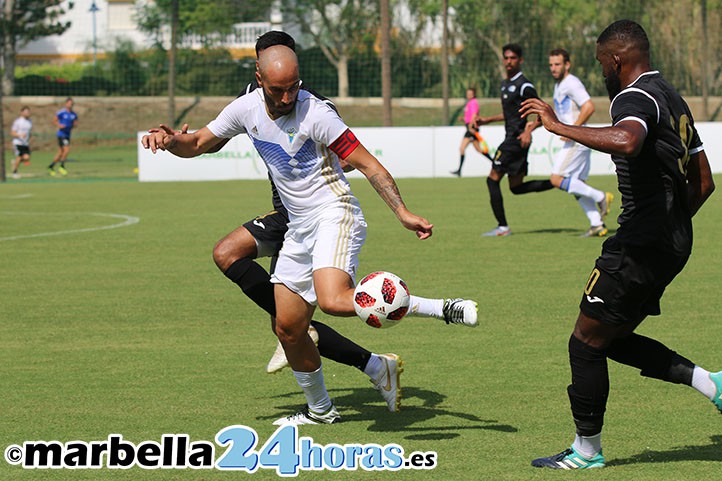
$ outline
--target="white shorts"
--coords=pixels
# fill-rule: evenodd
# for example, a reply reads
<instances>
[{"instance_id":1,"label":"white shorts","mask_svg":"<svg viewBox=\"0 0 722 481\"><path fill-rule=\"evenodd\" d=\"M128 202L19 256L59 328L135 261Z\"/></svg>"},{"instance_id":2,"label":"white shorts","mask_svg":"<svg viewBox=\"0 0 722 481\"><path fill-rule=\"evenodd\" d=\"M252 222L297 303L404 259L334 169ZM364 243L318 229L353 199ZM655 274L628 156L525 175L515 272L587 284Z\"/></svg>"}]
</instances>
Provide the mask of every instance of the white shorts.
<instances>
[{"instance_id":1,"label":"white shorts","mask_svg":"<svg viewBox=\"0 0 722 481\"><path fill-rule=\"evenodd\" d=\"M552 168L552 174L559 175L565 177L573 177L582 180L587 179L590 168L590 163L591 151L588 147L573 141L566 141L561 149L554 157Z\"/></svg>"},{"instance_id":2,"label":"white shorts","mask_svg":"<svg viewBox=\"0 0 722 481\"><path fill-rule=\"evenodd\" d=\"M325 208L317 215L308 218L290 221L272 278L272 283L281 283L300 296L311 305L317 305L317 298L313 283L313 272L318 269L331 267L340 269L348 273L354 282L361 248L365 242L367 225L360 207L350 204L338 204L340 205Z\"/></svg>"}]
</instances>

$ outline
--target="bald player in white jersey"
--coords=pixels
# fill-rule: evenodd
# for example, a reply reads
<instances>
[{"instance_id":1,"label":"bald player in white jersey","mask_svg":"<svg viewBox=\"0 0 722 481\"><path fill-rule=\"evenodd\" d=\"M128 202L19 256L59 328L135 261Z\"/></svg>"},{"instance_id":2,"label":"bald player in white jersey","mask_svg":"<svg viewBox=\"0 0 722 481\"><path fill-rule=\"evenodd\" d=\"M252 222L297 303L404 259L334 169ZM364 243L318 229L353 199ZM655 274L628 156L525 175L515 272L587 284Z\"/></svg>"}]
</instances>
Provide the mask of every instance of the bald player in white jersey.
<instances>
[{"instance_id":1,"label":"bald player in white jersey","mask_svg":"<svg viewBox=\"0 0 722 481\"><path fill-rule=\"evenodd\" d=\"M431 237L433 225L425 219L410 212L403 202L392 176L360 143L336 113L327 104L299 88L298 61L294 52L283 45L267 48L255 76L261 88L237 99L229 105L207 126L191 134L182 134L157 131L143 137L142 144L153 151L165 150L182 157L193 157L206 152L225 139L241 133L248 134L265 163L289 213L289 226L273 277L277 312L274 328L308 404L301 412L278 420L274 424L319 424L336 422L341 418L326 390L318 350L307 333L310 320L317 304L326 313L338 316L354 316L353 299L354 280L360 249L366 237L366 224L358 202L354 196L339 164L339 157L363 173L405 227L424 239Z\"/></svg>"},{"instance_id":2,"label":"bald player in white jersey","mask_svg":"<svg viewBox=\"0 0 722 481\"><path fill-rule=\"evenodd\" d=\"M564 143L561 149L554 157L550 180L554 186L575 196L590 222L590 228L581 236L586 237L603 237L609 232L603 221L610 209L613 195L591 187L585 182L589 174L591 150L587 147L570 139L562 138ZM563 49L553 49L549 55L549 65L551 73L556 82L554 88L554 109L560 121L568 125L585 125L595 109L590 96L581 81L570 72L571 65L569 53Z\"/></svg>"}]
</instances>

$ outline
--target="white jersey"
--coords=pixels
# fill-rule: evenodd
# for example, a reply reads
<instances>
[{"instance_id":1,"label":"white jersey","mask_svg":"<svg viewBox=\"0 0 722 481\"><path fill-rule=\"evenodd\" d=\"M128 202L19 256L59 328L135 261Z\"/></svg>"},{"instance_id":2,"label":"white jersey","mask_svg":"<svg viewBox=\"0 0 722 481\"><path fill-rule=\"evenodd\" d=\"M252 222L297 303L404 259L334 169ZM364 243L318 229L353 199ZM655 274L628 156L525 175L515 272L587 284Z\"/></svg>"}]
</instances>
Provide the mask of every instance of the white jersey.
<instances>
[{"instance_id":1,"label":"white jersey","mask_svg":"<svg viewBox=\"0 0 722 481\"><path fill-rule=\"evenodd\" d=\"M32 121L24 117L20 116L12 123L11 131L16 133L18 135L14 135L12 141L13 145L24 146L29 146L29 141L32 128Z\"/></svg>"},{"instance_id":2,"label":"white jersey","mask_svg":"<svg viewBox=\"0 0 722 481\"><path fill-rule=\"evenodd\" d=\"M574 124L579 116L581 106L590 100L590 96L581 81L574 75L568 74L565 78L555 84L553 97L554 101L554 108L559 120L565 124L570 125Z\"/></svg>"},{"instance_id":3,"label":"white jersey","mask_svg":"<svg viewBox=\"0 0 722 481\"><path fill-rule=\"evenodd\" d=\"M248 134L267 167L276 186L283 203L288 210L290 221L311 215L335 204L343 203L358 206L358 202L353 195L336 156L328 146L341 137L348 128L338 115L326 103L304 90L299 91L294 111L273 121L268 115L262 90L260 88L238 98L230 104L207 126L213 135L219 138L229 138L242 133Z\"/></svg>"}]
</instances>

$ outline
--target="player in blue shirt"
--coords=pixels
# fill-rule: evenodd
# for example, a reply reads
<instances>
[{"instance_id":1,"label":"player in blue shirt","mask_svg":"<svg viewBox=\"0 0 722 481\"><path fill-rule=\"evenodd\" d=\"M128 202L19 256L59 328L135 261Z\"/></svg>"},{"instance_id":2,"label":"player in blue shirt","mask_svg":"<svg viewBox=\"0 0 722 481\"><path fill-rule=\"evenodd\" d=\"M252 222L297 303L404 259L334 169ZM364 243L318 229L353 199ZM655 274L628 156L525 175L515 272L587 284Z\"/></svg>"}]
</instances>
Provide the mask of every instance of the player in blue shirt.
<instances>
[{"instance_id":1,"label":"player in blue shirt","mask_svg":"<svg viewBox=\"0 0 722 481\"><path fill-rule=\"evenodd\" d=\"M65 103L65 108L57 112L53 120L58 129L57 135L59 150L52 162L48 167L48 171L51 176L55 176L56 174L54 167L56 163L61 162L58 171L63 176L67 175L67 171L65 165L70 149L70 142L71 132L77 123L78 116L73 110L74 103L72 98L68 97Z\"/></svg>"}]
</instances>

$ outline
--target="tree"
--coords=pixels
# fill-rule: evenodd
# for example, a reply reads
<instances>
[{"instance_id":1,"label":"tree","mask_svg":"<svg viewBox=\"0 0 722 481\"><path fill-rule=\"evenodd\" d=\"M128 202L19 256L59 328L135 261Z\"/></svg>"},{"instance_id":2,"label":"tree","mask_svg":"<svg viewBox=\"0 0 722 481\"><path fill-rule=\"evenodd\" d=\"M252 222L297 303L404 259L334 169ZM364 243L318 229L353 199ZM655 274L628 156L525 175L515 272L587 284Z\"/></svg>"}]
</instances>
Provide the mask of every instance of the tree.
<instances>
[{"instance_id":1,"label":"tree","mask_svg":"<svg viewBox=\"0 0 722 481\"><path fill-rule=\"evenodd\" d=\"M348 71L349 61L354 53L373 44L377 37L379 25L379 13L376 2L368 2L364 0L283 0L283 11L296 21L304 34L310 35L328 60L337 70L339 97L349 97L349 78Z\"/></svg>"},{"instance_id":2,"label":"tree","mask_svg":"<svg viewBox=\"0 0 722 481\"><path fill-rule=\"evenodd\" d=\"M2 83L3 92L7 95L12 95L14 88L14 73L17 49L33 40L47 36L63 34L70 26L70 22L61 22L61 17L74 6L72 2L66 3L62 0L1 0L4 14L0 23L0 28L2 32L2 52L4 69Z\"/></svg>"},{"instance_id":3,"label":"tree","mask_svg":"<svg viewBox=\"0 0 722 481\"><path fill-rule=\"evenodd\" d=\"M170 27L174 1L178 6L178 29L179 41L182 43L184 37L191 35L199 35L210 47L213 43L215 35L231 33L235 24L242 22L258 21L267 19L271 3L266 0L219 0L212 2L199 2L195 0L156 0L152 2L138 2L136 10L136 21L140 30L151 35L155 40L156 45L162 45L164 29Z\"/></svg>"}]
</instances>

